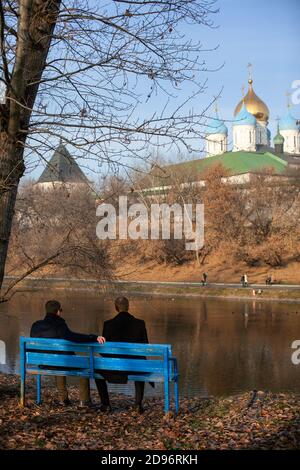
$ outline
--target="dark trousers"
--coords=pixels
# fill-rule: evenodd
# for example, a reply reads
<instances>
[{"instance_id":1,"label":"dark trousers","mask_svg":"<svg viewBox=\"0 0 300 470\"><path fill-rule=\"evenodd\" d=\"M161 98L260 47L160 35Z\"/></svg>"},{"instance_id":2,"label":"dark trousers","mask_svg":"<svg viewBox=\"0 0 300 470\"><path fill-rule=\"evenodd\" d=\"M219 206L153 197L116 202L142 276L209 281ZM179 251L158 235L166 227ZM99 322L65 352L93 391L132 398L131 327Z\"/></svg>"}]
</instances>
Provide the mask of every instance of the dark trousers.
<instances>
[{"instance_id":1,"label":"dark trousers","mask_svg":"<svg viewBox=\"0 0 300 470\"><path fill-rule=\"evenodd\" d=\"M95 380L99 395L100 395L101 403L104 405L109 405L110 401L109 400L109 396L108 391L107 384L106 380L102 379L97 379ZM135 381L135 405L141 405L143 400L145 383L139 381Z\"/></svg>"}]
</instances>

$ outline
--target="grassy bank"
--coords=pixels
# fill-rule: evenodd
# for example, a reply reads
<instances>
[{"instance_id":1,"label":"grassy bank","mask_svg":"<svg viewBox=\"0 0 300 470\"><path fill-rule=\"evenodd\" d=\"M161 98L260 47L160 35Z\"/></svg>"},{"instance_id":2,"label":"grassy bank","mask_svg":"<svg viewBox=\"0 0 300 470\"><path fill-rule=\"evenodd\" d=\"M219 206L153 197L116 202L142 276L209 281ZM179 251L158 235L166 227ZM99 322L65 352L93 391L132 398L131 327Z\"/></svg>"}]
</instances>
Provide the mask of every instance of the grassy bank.
<instances>
[{"instance_id":1,"label":"grassy bank","mask_svg":"<svg viewBox=\"0 0 300 470\"><path fill-rule=\"evenodd\" d=\"M27 407L21 409L18 404L19 394L19 380L17 376L0 374L0 449L100 449L104 450L119 449L147 449L160 450L169 449L173 450L186 449L295 449L300 447L300 395L286 393L274 394L266 392L251 392L226 398L210 399L181 399L180 412L177 417L170 415L166 418L163 413L163 402L158 399L145 399L145 412L141 416L131 410L132 399L120 396L112 396L112 414L103 414L94 410L77 408L78 393L75 387L70 387L70 397L74 404L67 408L60 407L56 402L56 390L50 386L43 394L44 403L40 406L34 405L34 395L33 382L28 378L29 388ZM96 392L92 392L96 402Z\"/></svg>"},{"instance_id":2,"label":"grassy bank","mask_svg":"<svg viewBox=\"0 0 300 470\"><path fill-rule=\"evenodd\" d=\"M142 281L138 282L126 281L103 281L59 278L44 278L39 279L31 278L27 278L17 285L17 290L22 291L47 289L49 288L58 289L94 290L101 292L115 294L149 295L183 297L206 297L219 298L272 300L300 302L300 288L289 288L284 286L256 287L241 288L229 286L217 286L212 284L206 287L199 284L187 283L153 283ZM8 284L10 280L5 280L4 289ZM256 296L253 295L253 288L256 292ZM260 288L261 293L257 293Z\"/></svg>"}]
</instances>

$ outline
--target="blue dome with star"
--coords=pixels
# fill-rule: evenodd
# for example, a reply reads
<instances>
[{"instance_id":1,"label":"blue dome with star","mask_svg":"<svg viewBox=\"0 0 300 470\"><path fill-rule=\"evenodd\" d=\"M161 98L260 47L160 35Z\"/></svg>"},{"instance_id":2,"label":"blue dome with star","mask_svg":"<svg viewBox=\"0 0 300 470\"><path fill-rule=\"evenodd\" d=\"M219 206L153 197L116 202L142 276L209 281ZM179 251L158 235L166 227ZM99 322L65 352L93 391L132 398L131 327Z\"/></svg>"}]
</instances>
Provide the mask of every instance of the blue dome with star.
<instances>
[{"instance_id":1,"label":"blue dome with star","mask_svg":"<svg viewBox=\"0 0 300 470\"><path fill-rule=\"evenodd\" d=\"M281 131L284 130L292 130L299 131L299 124L298 126L297 121L291 114L289 109L287 113L279 122L279 127Z\"/></svg>"},{"instance_id":2,"label":"blue dome with star","mask_svg":"<svg viewBox=\"0 0 300 470\"><path fill-rule=\"evenodd\" d=\"M243 125L252 126L256 127L256 121L257 123L255 116L250 113L246 108L245 104L243 104L242 108L236 116L234 121L233 126Z\"/></svg>"},{"instance_id":3,"label":"blue dome with star","mask_svg":"<svg viewBox=\"0 0 300 470\"><path fill-rule=\"evenodd\" d=\"M216 117L211 119L207 125L207 128L206 133L209 135L215 134L219 134L228 135L228 129L227 127L222 120L219 119L217 112L216 113Z\"/></svg>"}]
</instances>

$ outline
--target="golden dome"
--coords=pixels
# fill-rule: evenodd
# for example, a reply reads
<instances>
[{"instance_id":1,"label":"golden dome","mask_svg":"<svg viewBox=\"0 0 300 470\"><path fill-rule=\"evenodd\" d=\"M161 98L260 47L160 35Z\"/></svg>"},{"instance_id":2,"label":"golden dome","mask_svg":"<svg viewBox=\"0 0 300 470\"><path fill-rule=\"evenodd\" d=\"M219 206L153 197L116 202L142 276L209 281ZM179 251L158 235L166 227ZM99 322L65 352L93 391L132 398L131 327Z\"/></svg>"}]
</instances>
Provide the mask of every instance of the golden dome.
<instances>
[{"instance_id":1,"label":"golden dome","mask_svg":"<svg viewBox=\"0 0 300 470\"><path fill-rule=\"evenodd\" d=\"M252 85L254 81L250 78L248 81L249 85L248 93L246 95L238 104L235 109L234 116L238 114L241 109L244 101L247 110L256 117L257 120L262 121L268 122L269 116L269 110L267 106L255 93Z\"/></svg>"}]
</instances>

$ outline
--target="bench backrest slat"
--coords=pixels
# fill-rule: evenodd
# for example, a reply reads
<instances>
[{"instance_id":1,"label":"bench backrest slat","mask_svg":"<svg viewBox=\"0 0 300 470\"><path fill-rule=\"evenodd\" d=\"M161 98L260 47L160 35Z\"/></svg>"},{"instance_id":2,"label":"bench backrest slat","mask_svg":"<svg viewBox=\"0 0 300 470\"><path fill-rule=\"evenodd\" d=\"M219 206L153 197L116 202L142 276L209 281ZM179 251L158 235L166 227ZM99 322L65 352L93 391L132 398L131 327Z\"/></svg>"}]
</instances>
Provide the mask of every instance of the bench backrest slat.
<instances>
[{"instance_id":1,"label":"bench backrest slat","mask_svg":"<svg viewBox=\"0 0 300 470\"><path fill-rule=\"evenodd\" d=\"M167 350L170 356L172 354L171 345L155 344L132 343L106 342L105 344L101 345L97 343L74 343L64 340L40 338L26 338L22 337L22 342L25 343L26 350L58 351L79 352L88 352L92 346L94 353L105 354L127 355L140 356L163 356Z\"/></svg>"},{"instance_id":2,"label":"bench backrest slat","mask_svg":"<svg viewBox=\"0 0 300 470\"><path fill-rule=\"evenodd\" d=\"M165 374L166 360L171 354L171 345L133 343L107 342L103 345L96 343L74 343L64 340L40 338L29 338L21 337L21 347L25 348L25 357L27 366L30 366L31 371L38 370L41 365L43 369L52 368L66 369L71 368L82 370L92 370L96 369L101 370L143 372L148 373ZM173 371L171 362L169 365L169 375ZM115 355L119 357L110 357Z\"/></svg>"},{"instance_id":3,"label":"bench backrest slat","mask_svg":"<svg viewBox=\"0 0 300 470\"><path fill-rule=\"evenodd\" d=\"M128 358L124 359L118 358L102 358L94 357L94 368L97 369L117 371L121 370L122 371L147 372L163 373L164 368L163 361L159 360L130 359ZM75 356L56 354L49 354L29 352L26 355L27 364L31 366L38 366L61 367L66 368L70 367L78 369L88 369L90 366L89 356Z\"/></svg>"},{"instance_id":4,"label":"bench backrest slat","mask_svg":"<svg viewBox=\"0 0 300 470\"><path fill-rule=\"evenodd\" d=\"M76 356L52 354L46 354L34 352L26 353L26 361L28 365L43 366L58 367L62 367L66 368L71 367L81 369L88 369L90 366L89 362L89 358L84 356Z\"/></svg>"},{"instance_id":5,"label":"bench backrest slat","mask_svg":"<svg viewBox=\"0 0 300 470\"><path fill-rule=\"evenodd\" d=\"M111 358L95 358L95 369L109 370L113 370L118 371L118 370L140 372L148 372L163 373L163 361L157 360L131 359Z\"/></svg>"}]
</instances>

